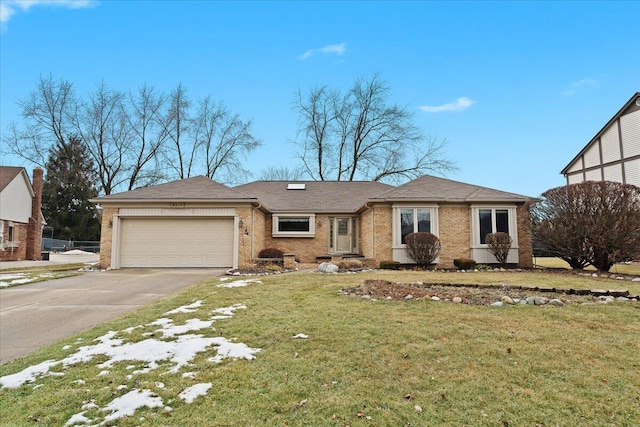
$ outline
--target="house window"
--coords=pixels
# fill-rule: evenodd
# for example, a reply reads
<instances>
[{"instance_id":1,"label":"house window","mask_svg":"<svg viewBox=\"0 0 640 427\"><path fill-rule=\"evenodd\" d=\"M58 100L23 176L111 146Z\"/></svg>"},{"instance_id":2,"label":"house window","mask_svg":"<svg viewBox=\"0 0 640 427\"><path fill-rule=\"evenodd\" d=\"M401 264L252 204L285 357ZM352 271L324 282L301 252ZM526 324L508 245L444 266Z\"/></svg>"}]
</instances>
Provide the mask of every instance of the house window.
<instances>
[{"instance_id":1,"label":"house window","mask_svg":"<svg viewBox=\"0 0 640 427\"><path fill-rule=\"evenodd\" d=\"M436 234L434 224L432 223L434 216L433 208L424 207L420 208L406 207L396 208L399 228L397 235L399 238L399 244L404 246L406 237L408 235L415 232L428 232Z\"/></svg>"},{"instance_id":2,"label":"house window","mask_svg":"<svg viewBox=\"0 0 640 427\"><path fill-rule=\"evenodd\" d=\"M8 236L7 241L10 242L14 242L15 227L10 223L8 229Z\"/></svg>"},{"instance_id":3,"label":"house window","mask_svg":"<svg viewBox=\"0 0 640 427\"><path fill-rule=\"evenodd\" d=\"M315 215L273 215L273 228L272 233L274 237L313 237L315 234Z\"/></svg>"},{"instance_id":4,"label":"house window","mask_svg":"<svg viewBox=\"0 0 640 427\"><path fill-rule=\"evenodd\" d=\"M486 236L491 233L503 232L511 235L512 239L516 240L514 234L511 230L515 230L515 228L510 225L515 219L515 208L474 208L474 224L477 228L477 232L474 236L474 241L482 245L486 244Z\"/></svg>"}]
</instances>

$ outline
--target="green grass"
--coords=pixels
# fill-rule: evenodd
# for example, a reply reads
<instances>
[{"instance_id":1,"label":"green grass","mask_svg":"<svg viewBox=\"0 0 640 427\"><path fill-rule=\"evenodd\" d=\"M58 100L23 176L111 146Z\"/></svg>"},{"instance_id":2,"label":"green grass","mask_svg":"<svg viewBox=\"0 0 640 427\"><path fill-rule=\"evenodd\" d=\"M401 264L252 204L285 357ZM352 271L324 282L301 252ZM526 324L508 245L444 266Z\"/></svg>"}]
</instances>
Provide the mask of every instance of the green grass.
<instances>
[{"instance_id":1,"label":"green grass","mask_svg":"<svg viewBox=\"0 0 640 427\"><path fill-rule=\"evenodd\" d=\"M211 336L237 337L238 341L263 349L254 360L226 361L218 366L205 360L213 354L199 355L194 365L182 371L198 371L194 379L165 374L163 369L128 379L127 362L117 364L107 376L98 376L97 360L64 369L65 376L46 377L17 389L0 390L0 423L7 426L62 425L90 398L101 407L134 387L153 389L174 410L145 409L112 425L127 426L205 425L210 426L450 426L637 426L640 419L640 339L640 303L586 304L555 307L516 306L499 308L427 301L375 301L340 295L339 288L358 285L370 277L403 282L501 283L517 285L617 288L623 287L619 281L545 272L493 273L376 272L353 275L287 274L260 278L264 283L229 289L215 287L219 280L206 281L153 305L81 334L85 344L106 332L152 322L168 310L201 299L206 301L198 313L174 315L175 323L208 313L213 308L244 302L248 309L237 311L233 318L215 323ZM0 377L48 359L62 359L67 353L61 346L76 343L76 337L0 367ZM185 388L198 382L213 382L212 390L189 405L174 397ZM307 340L291 339L297 332L309 335ZM640 292L640 285L624 281L624 287L636 286L635 293ZM83 386L72 383L78 378L87 381ZM153 385L160 381L166 385L162 390ZM414 412L415 405L422 407L422 413ZM131 339L143 339L137 331ZM122 383L129 389L117 390Z\"/></svg>"}]
</instances>

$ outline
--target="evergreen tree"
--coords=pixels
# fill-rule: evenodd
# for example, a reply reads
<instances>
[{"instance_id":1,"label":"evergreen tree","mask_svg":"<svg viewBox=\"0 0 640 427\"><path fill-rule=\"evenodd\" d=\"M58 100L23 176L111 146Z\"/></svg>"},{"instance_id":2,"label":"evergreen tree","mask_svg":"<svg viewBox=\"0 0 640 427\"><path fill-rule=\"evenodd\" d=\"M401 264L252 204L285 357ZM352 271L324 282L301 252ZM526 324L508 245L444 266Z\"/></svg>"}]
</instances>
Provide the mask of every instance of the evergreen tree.
<instances>
[{"instance_id":1,"label":"evergreen tree","mask_svg":"<svg viewBox=\"0 0 640 427\"><path fill-rule=\"evenodd\" d=\"M96 178L92 160L88 154L86 145L77 136L69 136L67 142L63 144L58 143L49 150L49 156L46 166L46 178L43 185L42 210L45 218L49 226L53 227L55 238L88 241L100 240L100 222L98 213L95 206L88 200L98 195L95 185Z\"/></svg>"}]
</instances>

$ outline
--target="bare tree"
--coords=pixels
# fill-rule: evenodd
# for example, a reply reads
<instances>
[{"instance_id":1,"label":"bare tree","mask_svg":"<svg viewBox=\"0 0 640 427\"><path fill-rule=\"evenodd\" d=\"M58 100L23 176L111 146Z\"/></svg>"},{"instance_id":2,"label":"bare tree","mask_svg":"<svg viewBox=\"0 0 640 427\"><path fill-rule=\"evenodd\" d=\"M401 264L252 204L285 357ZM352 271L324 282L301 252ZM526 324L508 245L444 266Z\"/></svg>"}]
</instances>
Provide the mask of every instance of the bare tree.
<instances>
[{"instance_id":1,"label":"bare tree","mask_svg":"<svg viewBox=\"0 0 640 427\"><path fill-rule=\"evenodd\" d=\"M200 154L196 157L203 159L207 177L229 183L241 183L251 172L243 167L243 162L248 154L260 146L261 142L251 134L251 121L245 121L236 113L232 113L220 102L215 102L209 95L199 101L193 125L194 141L193 146Z\"/></svg>"},{"instance_id":2,"label":"bare tree","mask_svg":"<svg viewBox=\"0 0 640 427\"><path fill-rule=\"evenodd\" d=\"M124 103L126 98L124 93L107 88L103 80L88 97L87 101L81 104L73 117L75 132L88 147L88 152L92 159L96 169L100 194L109 195L124 182L128 179L127 173L129 166L127 162L129 153L132 147L131 129L127 124L127 120Z\"/></svg>"},{"instance_id":3,"label":"bare tree","mask_svg":"<svg viewBox=\"0 0 640 427\"><path fill-rule=\"evenodd\" d=\"M220 102L214 102L210 96L206 96L193 107L185 87L180 83L168 96L145 84L128 94L108 88L103 81L84 99L76 97L72 84L67 81L41 77L36 89L29 97L18 102L22 110L23 124L12 123L4 134L3 147L30 162L45 166L51 148L65 150L70 136L84 144L96 170L97 186L101 194L110 194L114 191L129 190L174 178L183 179L199 173L224 182L234 183L241 182L251 173L244 166L245 157L261 144L251 133L251 122L230 111Z\"/></svg>"},{"instance_id":4,"label":"bare tree","mask_svg":"<svg viewBox=\"0 0 640 427\"><path fill-rule=\"evenodd\" d=\"M139 88L136 94L129 93L127 109L125 116L132 133L132 141L127 152L128 156L127 163L127 191L138 187L150 185L163 179L164 175L157 162L157 155L168 137L168 130L161 117L166 101L165 95L157 92L154 88L145 84Z\"/></svg>"},{"instance_id":5,"label":"bare tree","mask_svg":"<svg viewBox=\"0 0 640 427\"><path fill-rule=\"evenodd\" d=\"M640 188L632 185L604 181L574 184L549 190L542 194L541 199L533 205L532 214L534 239L544 245L546 249L570 263L573 268L582 268L589 263L599 270L608 271L614 263L640 257Z\"/></svg>"},{"instance_id":6,"label":"bare tree","mask_svg":"<svg viewBox=\"0 0 640 427\"><path fill-rule=\"evenodd\" d=\"M447 142L425 137L413 122L413 115L405 108L389 102L390 88L375 74L370 80L358 79L347 93L343 95L325 86L311 89L306 98L299 90L294 103L294 108L299 114L299 129L296 144L299 148L297 155L308 175L315 180L349 180L364 179L378 181L400 181L414 178L428 172L441 173L455 169L453 163L442 157L442 151Z\"/></svg>"},{"instance_id":7,"label":"bare tree","mask_svg":"<svg viewBox=\"0 0 640 427\"><path fill-rule=\"evenodd\" d=\"M190 138L191 126L192 121L189 116L189 110L191 102L184 87L179 83L169 96L168 103L168 109L165 116L162 120L167 133L168 139L171 143L167 145L163 151L164 161L175 173L180 180L191 176L198 147L198 141Z\"/></svg>"},{"instance_id":8,"label":"bare tree","mask_svg":"<svg viewBox=\"0 0 640 427\"><path fill-rule=\"evenodd\" d=\"M259 176L259 180L272 181L297 181L302 179L304 175L304 170L300 168L290 168L286 166L270 166L262 170Z\"/></svg>"},{"instance_id":9,"label":"bare tree","mask_svg":"<svg viewBox=\"0 0 640 427\"><path fill-rule=\"evenodd\" d=\"M4 141L10 153L43 167L46 165L50 148L58 147L64 150L67 144L67 136L71 134L71 117L75 110L76 98L72 83L62 79L55 81L52 76L46 78L41 76L35 89L27 98L17 101L24 121L22 127L15 123L11 123Z\"/></svg>"}]
</instances>

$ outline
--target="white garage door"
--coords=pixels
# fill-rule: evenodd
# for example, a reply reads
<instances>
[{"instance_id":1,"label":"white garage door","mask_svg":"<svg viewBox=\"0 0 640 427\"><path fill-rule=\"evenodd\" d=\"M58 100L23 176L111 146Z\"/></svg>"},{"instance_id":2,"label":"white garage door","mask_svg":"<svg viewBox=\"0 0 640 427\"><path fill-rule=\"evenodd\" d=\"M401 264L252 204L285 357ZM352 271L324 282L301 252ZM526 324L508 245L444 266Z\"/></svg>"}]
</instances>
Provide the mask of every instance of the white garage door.
<instances>
[{"instance_id":1,"label":"white garage door","mask_svg":"<svg viewBox=\"0 0 640 427\"><path fill-rule=\"evenodd\" d=\"M234 222L232 218L123 218L120 223L120 267L232 267L233 263Z\"/></svg>"}]
</instances>

